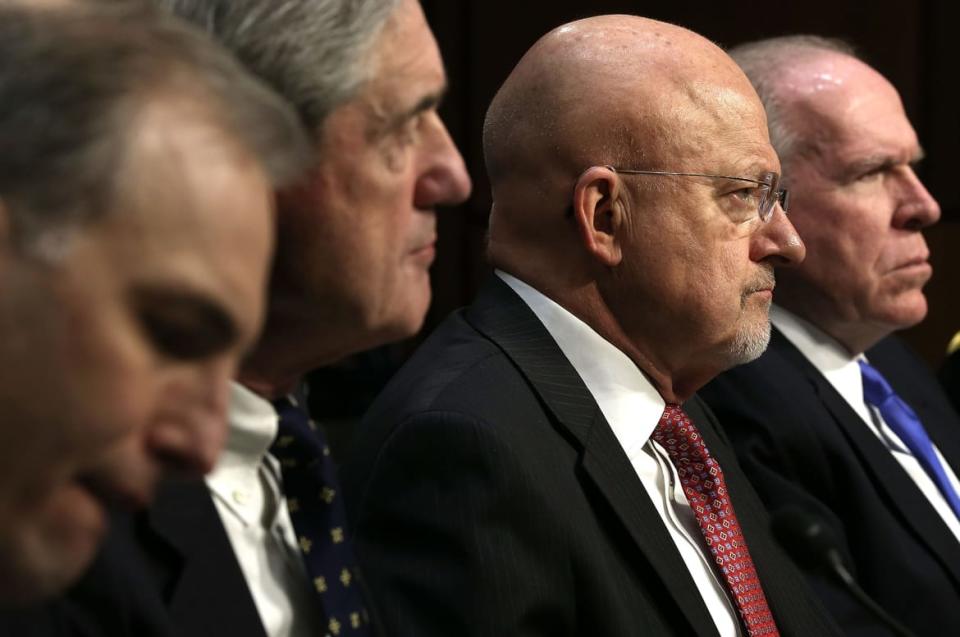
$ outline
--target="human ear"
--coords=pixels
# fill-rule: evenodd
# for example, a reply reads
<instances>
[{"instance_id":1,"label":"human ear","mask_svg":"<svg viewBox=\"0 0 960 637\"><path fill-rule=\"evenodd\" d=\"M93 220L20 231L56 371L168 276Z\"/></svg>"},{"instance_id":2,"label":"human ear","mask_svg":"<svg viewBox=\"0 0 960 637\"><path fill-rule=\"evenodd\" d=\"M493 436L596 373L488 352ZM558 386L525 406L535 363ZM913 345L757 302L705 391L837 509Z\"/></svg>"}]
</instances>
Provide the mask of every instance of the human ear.
<instances>
[{"instance_id":1,"label":"human ear","mask_svg":"<svg viewBox=\"0 0 960 637\"><path fill-rule=\"evenodd\" d=\"M620 235L623 228L624 213L621 199L622 187L619 177L613 169L607 166L593 166L582 173L576 183L573 195L573 208L575 221L584 247L597 261L606 266L617 266L622 258Z\"/></svg>"}]
</instances>

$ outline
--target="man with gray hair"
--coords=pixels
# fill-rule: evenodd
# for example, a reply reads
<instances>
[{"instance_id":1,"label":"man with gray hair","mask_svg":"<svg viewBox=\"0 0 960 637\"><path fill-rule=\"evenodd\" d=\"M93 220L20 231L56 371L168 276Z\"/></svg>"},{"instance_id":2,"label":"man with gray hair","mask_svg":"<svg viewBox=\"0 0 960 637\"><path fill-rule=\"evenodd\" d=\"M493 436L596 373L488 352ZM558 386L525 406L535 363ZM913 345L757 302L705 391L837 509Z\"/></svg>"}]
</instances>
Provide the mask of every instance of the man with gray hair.
<instances>
[{"instance_id":1,"label":"man with gray hair","mask_svg":"<svg viewBox=\"0 0 960 637\"><path fill-rule=\"evenodd\" d=\"M158 12L127 4L42 6L11 2L0 7L0 407L5 415L0 437L0 604L22 604L50 597L78 578L94 555L111 509L145 507L162 473L198 476L212 469L226 434L226 392L239 360L260 329L272 236L272 188L298 176L308 163L305 135L293 112L264 85L250 77L225 51L191 28Z\"/></svg>"},{"instance_id":2,"label":"man with gray hair","mask_svg":"<svg viewBox=\"0 0 960 637\"><path fill-rule=\"evenodd\" d=\"M939 220L940 210L912 169L923 153L895 88L844 44L811 36L791 36L742 45L729 52L750 77L766 106L772 143L779 153L791 192L791 218L809 249L805 263L779 276L771 314L774 330L769 350L757 361L723 374L702 392L731 437L743 466L772 512L788 523L785 530L818 523L832 536L863 590L918 637L960 633L960 420L925 365L891 334L922 321L928 308L922 288L932 274L922 230ZM810 567L810 578L840 622L853 635L889 635L888 630L858 606L852 595Z\"/></svg>"},{"instance_id":3,"label":"man with gray hair","mask_svg":"<svg viewBox=\"0 0 960 637\"><path fill-rule=\"evenodd\" d=\"M417 0L157 0L205 29L295 107L314 140L314 163L304 180L278 193L277 244L264 334L242 365L231 395L231 434L225 454L205 484L172 485L138 528L138 539L158 572L164 598L179 634L284 635L367 634L370 629L342 513L342 498L323 434L305 413L299 386L304 373L361 350L413 335L422 324L431 296L428 270L435 256L436 206L463 202L471 189L465 166L436 111L447 84L439 52Z\"/></svg>"}]
</instances>

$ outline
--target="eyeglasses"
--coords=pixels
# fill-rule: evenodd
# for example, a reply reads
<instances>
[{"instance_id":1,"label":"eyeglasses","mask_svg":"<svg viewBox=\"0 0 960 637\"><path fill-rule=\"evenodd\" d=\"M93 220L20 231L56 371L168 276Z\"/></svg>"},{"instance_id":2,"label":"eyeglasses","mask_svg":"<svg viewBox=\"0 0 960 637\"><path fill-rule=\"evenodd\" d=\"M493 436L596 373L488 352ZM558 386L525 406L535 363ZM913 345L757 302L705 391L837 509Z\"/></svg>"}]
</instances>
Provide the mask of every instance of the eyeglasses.
<instances>
[{"instance_id":1,"label":"eyeglasses","mask_svg":"<svg viewBox=\"0 0 960 637\"><path fill-rule=\"evenodd\" d=\"M745 189L741 197L746 202L756 200L756 205L759 218L763 222L767 222L772 218L774 206L778 201L784 213L788 211L789 197L788 190L779 188L780 175L774 172L767 172L762 175L762 179L758 180L741 177L696 173L654 171L619 168L607 165L606 167L613 171L626 174L692 177L698 177L729 180L756 184L759 188L751 189Z\"/></svg>"}]
</instances>

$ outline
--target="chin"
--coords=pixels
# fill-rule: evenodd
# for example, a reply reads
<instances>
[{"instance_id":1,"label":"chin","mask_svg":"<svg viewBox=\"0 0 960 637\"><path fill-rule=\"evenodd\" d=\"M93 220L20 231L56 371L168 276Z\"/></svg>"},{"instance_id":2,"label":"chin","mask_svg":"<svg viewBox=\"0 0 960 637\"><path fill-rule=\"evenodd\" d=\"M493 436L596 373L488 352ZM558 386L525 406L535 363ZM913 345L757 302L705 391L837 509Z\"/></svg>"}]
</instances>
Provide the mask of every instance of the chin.
<instances>
[{"instance_id":1,"label":"chin","mask_svg":"<svg viewBox=\"0 0 960 637\"><path fill-rule=\"evenodd\" d=\"M426 286L419 287L402 296L398 296L398 300L396 304L386 309L390 316L386 323L389 334L387 342L402 340L415 336L422 328L430 305L431 297L431 291L428 282Z\"/></svg>"},{"instance_id":2,"label":"chin","mask_svg":"<svg viewBox=\"0 0 960 637\"><path fill-rule=\"evenodd\" d=\"M412 312L405 316L397 317L397 319L388 330L389 333L385 336L384 343L406 340L415 336L419 333L423 326L426 315L425 309L423 312Z\"/></svg>"},{"instance_id":3,"label":"chin","mask_svg":"<svg viewBox=\"0 0 960 637\"><path fill-rule=\"evenodd\" d=\"M894 330L906 329L915 326L924 320L928 312L927 302L922 292L916 291L900 299L884 313L883 323L893 326Z\"/></svg>"},{"instance_id":4,"label":"chin","mask_svg":"<svg viewBox=\"0 0 960 637\"><path fill-rule=\"evenodd\" d=\"M7 544L9 538L4 538L0 547L0 561L5 565L0 575L0 605L25 605L51 598L61 593L78 580L93 560L103 533L86 528L80 528L67 532L59 530L51 534L49 529L24 529L20 537Z\"/></svg>"},{"instance_id":5,"label":"chin","mask_svg":"<svg viewBox=\"0 0 960 637\"><path fill-rule=\"evenodd\" d=\"M94 554L92 551L85 559L69 562L65 562L47 555L28 564L16 564L0 576L0 606L25 606L49 600L62 594L82 576L92 561ZM31 559L22 555L17 557L22 563Z\"/></svg>"},{"instance_id":6,"label":"chin","mask_svg":"<svg viewBox=\"0 0 960 637\"><path fill-rule=\"evenodd\" d=\"M745 326L736 333L735 337L728 347L729 361L729 368L750 362L760 357L766 350L769 344L771 333L771 325L768 319L761 324Z\"/></svg>"}]
</instances>

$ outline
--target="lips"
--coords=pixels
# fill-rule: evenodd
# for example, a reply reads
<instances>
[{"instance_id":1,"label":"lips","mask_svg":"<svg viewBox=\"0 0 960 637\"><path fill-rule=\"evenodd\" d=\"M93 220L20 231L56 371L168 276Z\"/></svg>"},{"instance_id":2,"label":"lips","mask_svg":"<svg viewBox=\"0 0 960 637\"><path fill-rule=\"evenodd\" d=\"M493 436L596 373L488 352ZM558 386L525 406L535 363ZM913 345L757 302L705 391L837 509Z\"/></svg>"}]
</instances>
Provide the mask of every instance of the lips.
<instances>
[{"instance_id":1,"label":"lips","mask_svg":"<svg viewBox=\"0 0 960 637\"><path fill-rule=\"evenodd\" d=\"M410 251L409 256L415 261L427 267L431 265L435 257L436 251L436 236L432 236L427 240L421 243L417 247Z\"/></svg>"},{"instance_id":2,"label":"lips","mask_svg":"<svg viewBox=\"0 0 960 637\"><path fill-rule=\"evenodd\" d=\"M902 285L904 281L910 282L911 287L921 286L927 282L932 275L932 267L928 260L928 254L921 254L917 256L899 261L885 272L883 276L889 276L901 282Z\"/></svg>"},{"instance_id":3,"label":"lips","mask_svg":"<svg viewBox=\"0 0 960 637\"><path fill-rule=\"evenodd\" d=\"M772 269L770 270L764 270L761 276L746 289L745 294L748 295L761 292L765 292L772 295L773 290L775 286L775 277Z\"/></svg>"},{"instance_id":4,"label":"lips","mask_svg":"<svg viewBox=\"0 0 960 637\"><path fill-rule=\"evenodd\" d=\"M929 266L928 255L922 255L907 260L898 265L893 269L901 269L913 267L918 266Z\"/></svg>"},{"instance_id":5,"label":"lips","mask_svg":"<svg viewBox=\"0 0 960 637\"><path fill-rule=\"evenodd\" d=\"M415 255L430 251L435 251L435 240L430 242L422 245L412 250L411 253Z\"/></svg>"}]
</instances>

